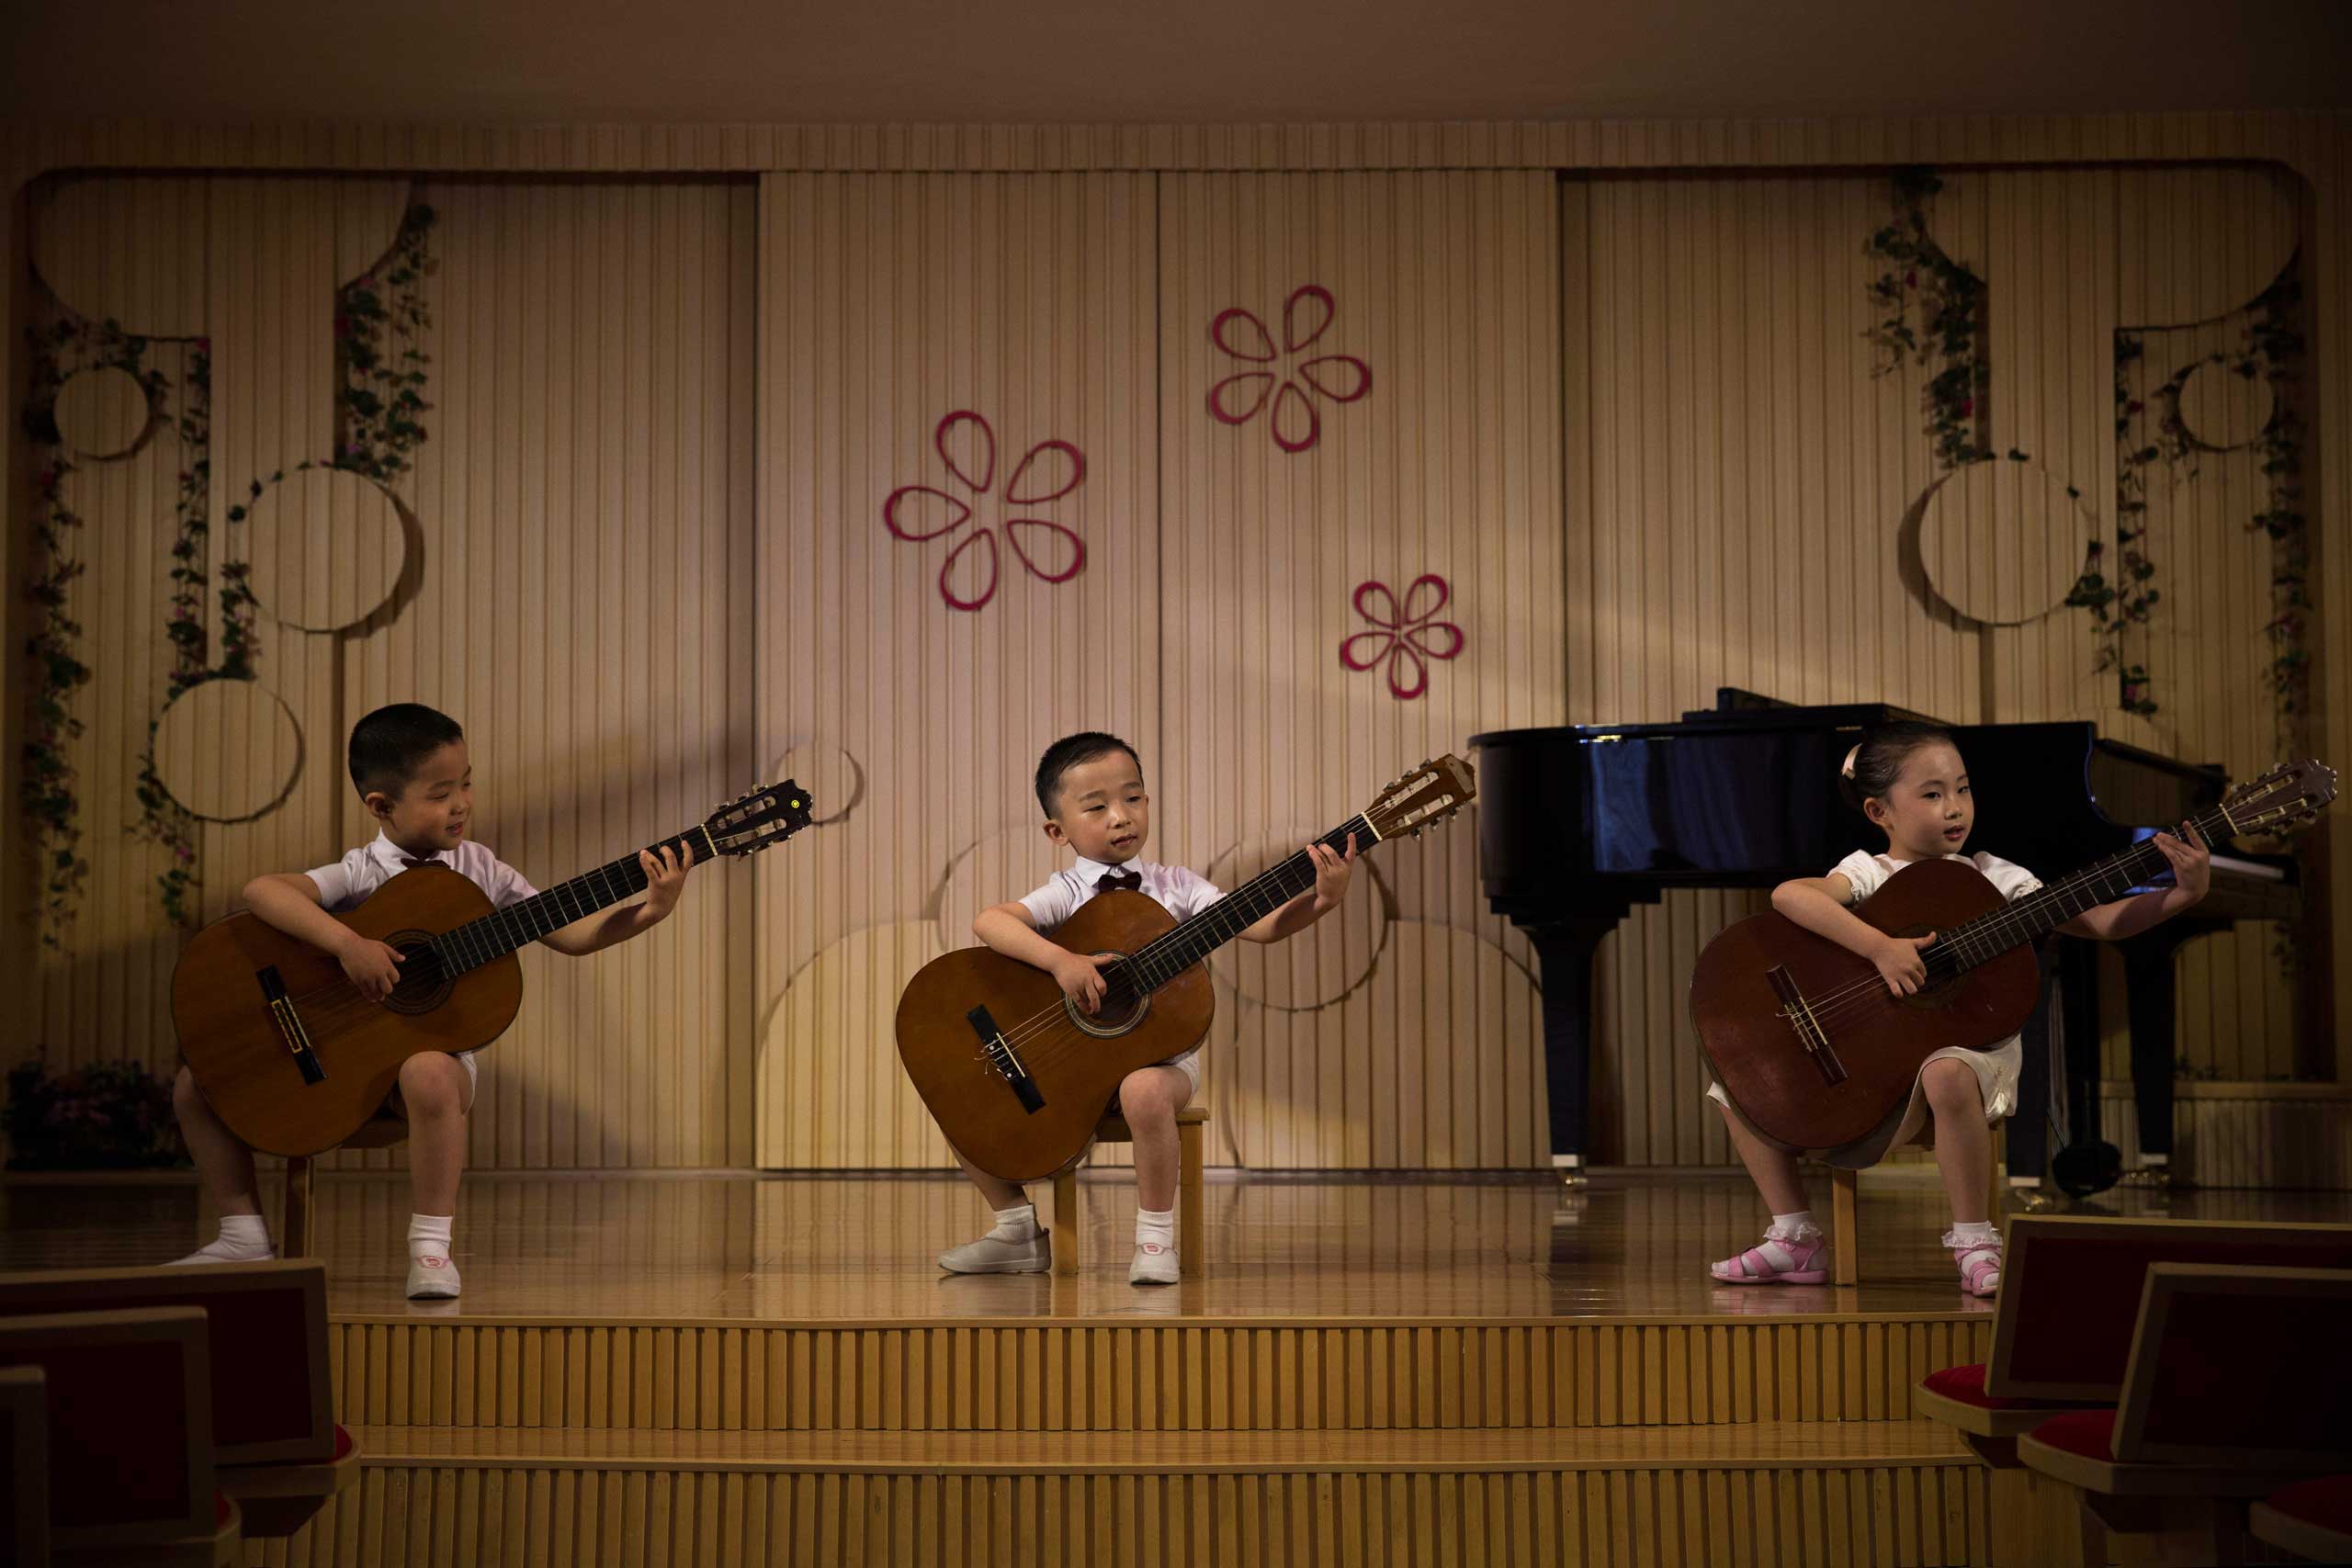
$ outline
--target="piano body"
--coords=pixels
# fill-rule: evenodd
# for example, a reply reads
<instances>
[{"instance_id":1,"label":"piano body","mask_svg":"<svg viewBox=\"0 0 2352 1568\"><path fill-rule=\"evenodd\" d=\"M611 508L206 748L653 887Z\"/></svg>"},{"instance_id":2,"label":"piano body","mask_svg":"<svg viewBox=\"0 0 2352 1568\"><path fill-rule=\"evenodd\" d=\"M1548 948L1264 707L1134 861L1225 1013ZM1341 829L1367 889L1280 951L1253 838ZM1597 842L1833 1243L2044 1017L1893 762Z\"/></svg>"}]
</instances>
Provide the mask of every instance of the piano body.
<instances>
[{"instance_id":1,"label":"piano body","mask_svg":"<svg viewBox=\"0 0 2352 1568\"><path fill-rule=\"evenodd\" d=\"M1656 902L1667 887L1767 887L1794 875L1818 875L1856 848L1883 849L1883 840L1834 788L1842 758L1870 724L1924 716L1882 703L1800 707L1725 687L1715 709L1686 713L1679 723L1577 726L1489 732L1471 738L1479 754L1481 878L1491 907L1527 932L1541 961L1553 1163L1573 1181L1587 1155L1593 954L1635 903ZM2099 737L2089 722L1949 727L1969 767L1978 807L1970 845L2052 877L2104 856L2219 799L2227 784L2220 767L2194 765ZM2182 942L2241 919L2293 918L2301 908L2295 862L2216 847L2210 897L2191 912L2119 945L2128 971L2132 1073L2143 1157L2171 1156L2176 1054L2172 958ZM2098 1145L2098 992L2091 943L2063 938L2044 955L2045 1003L2053 969L2062 1000L2068 1108L2076 1149ZM2009 1125L2010 1176L2039 1180L2052 1157L2035 1096L2050 1080L2049 1006L2025 1032L2027 1108ZM2092 1190L2114 1179L2113 1169L2067 1185Z\"/></svg>"}]
</instances>

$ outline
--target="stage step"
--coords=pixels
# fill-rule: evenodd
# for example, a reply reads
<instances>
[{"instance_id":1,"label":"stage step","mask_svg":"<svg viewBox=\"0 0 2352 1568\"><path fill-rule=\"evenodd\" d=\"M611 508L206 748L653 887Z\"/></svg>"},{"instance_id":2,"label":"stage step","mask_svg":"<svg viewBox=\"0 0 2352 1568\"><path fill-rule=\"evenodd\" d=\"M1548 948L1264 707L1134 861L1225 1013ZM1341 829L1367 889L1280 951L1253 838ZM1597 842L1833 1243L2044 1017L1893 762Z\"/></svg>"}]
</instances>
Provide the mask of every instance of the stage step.
<instances>
[{"instance_id":1,"label":"stage step","mask_svg":"<svg viewBox=\"0 0 2352 1568\"><path fill-rule=\"evenodd\" d=\"M1902 1314L1606 1318L1531 1321L1185 1318L1165 1325L1106 1319L775 1324L374 1318L335 1323L331 1352L345 1423L447 1427L769 1431L1186 1432L1750 1426L1762 1422L1906 1420L1914 1383L1942 1366L1983 1360L1990 1348L1987 1314Z\"/></svg>"},{"instance_id":2,"label":"stage step","mask_svg":"<svg viewBox=\"0 0 2352 1568\"><path fill-rule=\"evenodd\" d=\"M1204 1433L784 1433L362 1427L362 1483L275 1561L288 1562L505 1562L884 1563L948 1561L978 1565L1381 1563L1962 1563L1985 1561L1984 1472L1945 1430L1927 1422L1763 1422L1736 1427L1622 1429Z\"/></svg>"}]
</instances>

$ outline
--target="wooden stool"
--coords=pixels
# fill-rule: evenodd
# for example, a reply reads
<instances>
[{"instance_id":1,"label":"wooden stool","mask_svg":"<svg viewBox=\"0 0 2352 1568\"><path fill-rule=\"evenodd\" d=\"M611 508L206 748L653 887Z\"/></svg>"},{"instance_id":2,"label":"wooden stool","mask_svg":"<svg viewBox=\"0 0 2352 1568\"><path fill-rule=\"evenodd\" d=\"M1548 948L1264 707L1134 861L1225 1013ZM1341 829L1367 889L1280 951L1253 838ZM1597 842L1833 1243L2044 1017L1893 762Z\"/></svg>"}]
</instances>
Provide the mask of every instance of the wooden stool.
<instances>
[{"instance_id":1,"label":"wooden stool","mask_svg":"<svg viewBox=\"0 0 2352 1568\"><path fill-rule=\"evenodd\" d=\"M279 1252L281 1258L297 1258L310 1256L314 1222L312 1156L288 1156L285 1168L285 1190ZM390 1147L406 1141L409 1125L406 1119L379 1111L338 1146L357 1149Z\"/></svg>"},{"instance_id":2,"label":"wooden stool","mask_svg":"<svg viewBox=\"0 0 2352 1568\"><path fill-rule=\"evenodd\" d=\"M1203 1191L1203 1130L1209 1117L1204 1107L1188 1106L1175 1113L1180 1146L1180 1256L1183 1269L1196 1276L1204 1269L1204 1219ZM1073 1165L1054 1176L1054 1234L1063 1238L1053 1245L1053 1269L1056 1275L1075 1276L1080 1270L1081 1224L1078 1194L1078 1166ZM1098 1143L1132 1143L1132 1132L1121 1115L1106 1114L1094 1132Z\"/></svg>"},{"instance_id":3,"label":"wooden stool","mask_svg":"<svg viewBox=\"0 0 2352 1568\"><path fill-rule=\"evenodd\" d=\"M1833 1255L1832 1282L1842 1287L1859 1282L1858 1172L1841 1168L1832 1168L1833 1188L1830 1239ZM2003 1224L2003 1181L2004 1128L1994 1128L1994 1150L1987 1191L1988 1215L1997 1228Z\"/></svg>"}]
</instances>

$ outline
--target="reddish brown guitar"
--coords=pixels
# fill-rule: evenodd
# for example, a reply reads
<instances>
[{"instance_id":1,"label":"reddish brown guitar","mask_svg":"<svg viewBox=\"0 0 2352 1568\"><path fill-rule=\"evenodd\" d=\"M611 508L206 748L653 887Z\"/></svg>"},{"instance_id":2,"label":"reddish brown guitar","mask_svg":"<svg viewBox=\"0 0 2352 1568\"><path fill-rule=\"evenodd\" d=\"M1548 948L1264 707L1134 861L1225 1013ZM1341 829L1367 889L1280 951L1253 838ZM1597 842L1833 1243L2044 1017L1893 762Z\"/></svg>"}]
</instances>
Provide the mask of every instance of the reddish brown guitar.
<instances>
[{"instance_id":1,"label":"reddish brown guitar","mask_svg":"<svg viewBox=\"0 0 2352 1568\"><path fill-rule=\"evenodd\" d=\"M406 954L400 981L388 1001L369 1001L348 981L335 957L243 911L209 924L188 942L173 976L173 1013L183 1053L208 1100L237 1136L255 1150L289 1156L314 1154L342 1143L377 1111L408 1056L425 1051L459 1052L487 1045L503 1032L518 1010L523 986L516 948L644 889L648 879L634 853L499 911L470 880L434 862L395 876L339 921ZM665 845L693 850L697 862L756 852L809 824L808 795L787 781L744 795Z\"/></svg>"},{"instance_id":2,"label":"reddish brown guitar","mask_svg":"<svg viewBox=\"0 0 2352 1568\"><path fill-rule=\"evenodd\" d=\"M895 1029L903 1064L917 1090L952 1144L979 1168L1012 1182L1050 1176L1082 1155L1114 1091L1127 1073L1180 1054L1204 1038L1213 1016L1214 998L1204 961L1211 952L1315 884L1313 860L1301 851L1180 925L1159 904L1138 892L1110 892L1089 900L1052 937L1073 953L1117 954L1122 962L1103 969L1107 992L1096 1015L1087 1015L1069 1003L1050 974L983 947L960 950L933 961L918 973L899 999ZM1418 833L1448 817L1476 795L1473 772L1450 754L1395 780L1366 811L1323 836L1320 842L1343 851L1351 835L1360 852L1379 841Z\"/></svg>"},{"instance_id":3,"label":"reddish brown guitar","mask_svg":"<svg viewBox=\"0 0 2352 1568\"><path fill-rule=\"evenodd\" d=\"M1901 869L1855 911L1866 922L1894 936L1939 933L1926 951L1927 983L1911 997L1895 997L1870 961L1774 912L1726 927L1702 953L1691 982L1690 1012L1703 1049L1735 1109L1758 1133L1795 1149L1826 1151L1867 1138L1902 1112L1926 1057L1949 1045L1981 1050L2018 1031L2039 998L2039 972L2031 945L2085 909L2144 886L2168 864L2152 841L2144 841L2010 904L1973 866L1955 861L1924 862ZM2311 817L2335 797L2335 771L2308 761L2287 765L2240 787L2192 822L2210 844Z\"/></svg>"}]
</instances>

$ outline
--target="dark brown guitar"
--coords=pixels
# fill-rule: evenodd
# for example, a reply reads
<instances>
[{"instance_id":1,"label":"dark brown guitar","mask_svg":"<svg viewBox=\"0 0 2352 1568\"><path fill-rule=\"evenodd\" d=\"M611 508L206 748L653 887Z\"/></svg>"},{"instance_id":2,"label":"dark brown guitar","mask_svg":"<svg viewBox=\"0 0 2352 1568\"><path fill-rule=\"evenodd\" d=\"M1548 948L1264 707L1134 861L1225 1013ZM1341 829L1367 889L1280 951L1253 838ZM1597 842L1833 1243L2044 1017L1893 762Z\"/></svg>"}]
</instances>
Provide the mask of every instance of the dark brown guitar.
<instances>
[{"instance_id":1,"label":"dark brown guitar","mask_svg":"<svg viewBox=\"0 0 2352 1568\"><path fill-rule=\"evenodd\" d=\"M1102 969L1107 989L1097 1014L1088 1015L1068 1001L1050 974L982 946L950 953L921 969L902 995L896 1017L897 1041L909 1077L951 1143L980 1168L1016 1183L1051 1175L1081 1156L1121 1080L1131 1071L1172 1057L1203 1039L1213 1017L1214 997L1204 960L1212 952L1314 885L1313 861L1301 851L1180 925L1159 903L1138 892L1109 892L1091 899L1052 935L1073 953L1115 954L1121 962ZM1359 852L1441 822L1476 795L1472 769L1450 754L1393 781L1375 804L1318 840L1343 852L1351 835Z\"/></svg>"},{"instance_id":2,"label":"dark brown guitar","mask_svg":"<svg viewBox=\"0 0 2352 1568\"><path fill-rule=\"evenodd\" d=\"M209 1103L239 1138L257 1150L288 1156L315 1154L341 1144L378 1110L408 1056L425 1051L460 1052L488 1045L505 1031L519 1008L523 982L515 950L545 934L644 890L648 880L634 852L500 911L469 879L434 862L398 874L339 920L405 954L399 984L385 1002L363 998L334 956L243 911L214 921L191 939L173 976L173 1014L183 1054ZM697 863L758 852L809 825L810 797L787 780L747 794L713 813L705 823L652 848L692 849Z\"/></svg>"},{"instance_id":3,"label":"dark brown guitar","mask_svg":"<svg viewBox=\"0 0 2352 1568\"><path fill-rule=\"evenodd\" d=\"M1751 1128L1794 1150L1832 1150L1867 1138L1903 1112L1924 1060L1943 1047L1985 1048L2019 1031L2038 1000L2040 981L2032 945L2084 910L2145 886L2168 865L2153 841L2144 841L2009 904L1973 866L1953 861L1923 862L1902 868L1854 912L1867 923L1894 936L1938 935L1922 954L1928 973L1922 989L1905 998L1894 995L1871 962L1774 912L1758 915L1728 927L1702 953L1691 982L1690 1010L1702 1048L1734 1107ZM2210 845L2312 817L2335 797L2335 773L2313 761L2284 766L2240 787L2192 821Z\"/></svg>"}]
</instances>

